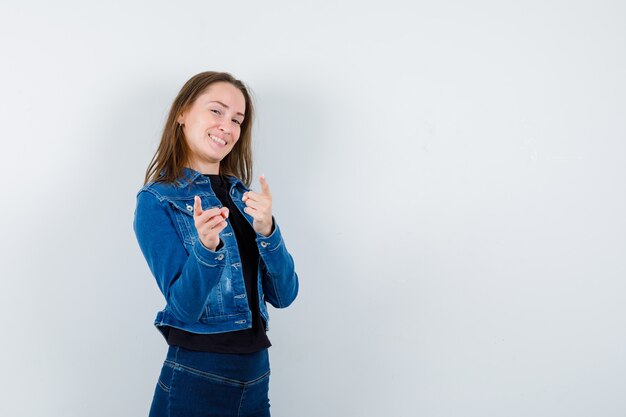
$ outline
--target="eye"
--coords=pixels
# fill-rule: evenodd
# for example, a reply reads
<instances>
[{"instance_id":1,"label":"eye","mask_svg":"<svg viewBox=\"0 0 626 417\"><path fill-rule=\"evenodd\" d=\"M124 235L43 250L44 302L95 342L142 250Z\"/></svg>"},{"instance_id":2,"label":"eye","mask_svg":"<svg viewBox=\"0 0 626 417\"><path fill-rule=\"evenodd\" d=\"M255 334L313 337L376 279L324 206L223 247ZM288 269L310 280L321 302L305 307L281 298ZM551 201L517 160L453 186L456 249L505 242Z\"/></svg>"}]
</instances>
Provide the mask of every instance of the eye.
<instances>
[{"instance_id":1,"label":"eye","mask_svg":"<svg viewBox=\"0 0 626 417\"><path fill-rule=\"evenodd\" d=\"M211 111L217 114L221 114L221 112L219 110L215 109L211 109Z\"/></svg>"},{"instance_id":2,"label":"eye","mask_svg":"<svg viewBox=\"0 0 626 417\"><path fill-rule=\"evenodd\" d=\"M236 124L241 125L241 122L239 120L235 119L233 119L233 122L238 123Z\"/></svg>"}]
</instances>

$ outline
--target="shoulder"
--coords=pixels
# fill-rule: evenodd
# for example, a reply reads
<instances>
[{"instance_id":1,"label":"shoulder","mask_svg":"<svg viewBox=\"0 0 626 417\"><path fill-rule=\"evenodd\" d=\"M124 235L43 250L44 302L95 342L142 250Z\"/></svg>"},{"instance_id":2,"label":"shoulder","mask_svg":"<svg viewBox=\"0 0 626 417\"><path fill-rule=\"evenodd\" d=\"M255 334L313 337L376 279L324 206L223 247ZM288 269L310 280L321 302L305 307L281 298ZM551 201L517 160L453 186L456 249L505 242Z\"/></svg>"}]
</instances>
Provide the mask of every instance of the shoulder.
<instances>
[{"instance_id":1,"label":"shoulder","mask_svg":"<svg viewBox=\"0 0 626 417\"><path fill-rule=\"evenodd\" d=\"M176 195L181 193L181 187L179 183L171 183L150 181L141 187L138 191L136 195L138 197L143 194L147 193L151 194L155 197L160 201L167 199L169 195L170 196Z\"/></svg>"},{"instance_id":2,"label":"shoulder","mask_svg":"<svg viewBox=\"0 0 626 417\"><path fill-rule=\"evenodd\" d=\"M156 211L161 212L164 210L171 195L175 192L176 186L172 184L151 181L142 186L136 193L136 211L139 212L148 213Z\"/></svg>"},{"instance_id":3,"label":"shoulder","mask_svg":"<svg viewBox=\"0 0 626 417\"><path fill-rule=\"evenodd\" d=\"M136 194L136 208L135 213L145 213L156 210L161 212L165 198L158 186L152 183L146 183Z\"/></svg>"},{"instance_id":4,"label":"shoulder","mask_svg":"<svg viewBox=\"0 0 626 417\"><path fill-rule=\"evenodd\" d=\"M162 195L165 187L160 183L155 182L151 181L144 185L137 191L136 196L138 197L144 193L152 194L159 199L162 199Z\"/></svg>"}]
</instances>

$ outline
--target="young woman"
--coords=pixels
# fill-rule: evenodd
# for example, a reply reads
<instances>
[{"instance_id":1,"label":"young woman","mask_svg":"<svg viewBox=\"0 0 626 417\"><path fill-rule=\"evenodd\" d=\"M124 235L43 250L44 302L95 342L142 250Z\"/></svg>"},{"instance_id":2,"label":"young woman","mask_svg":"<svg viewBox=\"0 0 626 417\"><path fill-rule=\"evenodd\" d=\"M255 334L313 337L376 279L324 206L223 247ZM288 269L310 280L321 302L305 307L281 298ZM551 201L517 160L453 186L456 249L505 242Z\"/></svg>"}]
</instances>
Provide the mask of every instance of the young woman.
<instances>
[{"instance_id":1,"label":"young woman","mask_svg":"<svg viewBox=\"0 0 626 417\"><path fill-rule=\"evenodd\" d=\"M272 197L266 178L260 177L260 191L251 191L249 187L252 175L251 134L254 112L247 86L228 73L204 72L193 76L182 88L172 105L159 146L147 170L143 186L138 193L133 227L141 250L166 302L165 308L157 313L154 324L164 337L169 346L154 393L149 416L269 416L268 384L270 371L268 349L271 345L267 335L269 320L266 301L278 309L289 306L297 295L299 284L292 257L286 247L272 212Z\"/></svg>"}]
</instances>

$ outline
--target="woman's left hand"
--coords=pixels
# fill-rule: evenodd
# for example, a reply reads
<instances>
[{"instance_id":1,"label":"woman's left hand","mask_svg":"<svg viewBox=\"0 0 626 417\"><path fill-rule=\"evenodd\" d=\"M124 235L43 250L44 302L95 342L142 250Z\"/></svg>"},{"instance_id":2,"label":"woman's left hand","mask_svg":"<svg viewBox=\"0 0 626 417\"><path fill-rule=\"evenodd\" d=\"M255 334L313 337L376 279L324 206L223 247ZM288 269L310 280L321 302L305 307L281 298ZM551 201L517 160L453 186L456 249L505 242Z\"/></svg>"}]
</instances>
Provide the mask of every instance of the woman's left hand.
<instances>
[{"instance_id":1,"label":"woman's left hand","mask_svg":"<svg viewBox=\"0 0 626 417\"><path fill-rule=\"evenodd\" d=\"M244 209L245 212L253 217L253 229L258 233L266 237L270 235L272 230L272 198L269 187L264 175L261 175L259 179L262 191L260 194L253 191L248 191L243 194L242 200L247 205Z\"/></svg>"}]
</instances>

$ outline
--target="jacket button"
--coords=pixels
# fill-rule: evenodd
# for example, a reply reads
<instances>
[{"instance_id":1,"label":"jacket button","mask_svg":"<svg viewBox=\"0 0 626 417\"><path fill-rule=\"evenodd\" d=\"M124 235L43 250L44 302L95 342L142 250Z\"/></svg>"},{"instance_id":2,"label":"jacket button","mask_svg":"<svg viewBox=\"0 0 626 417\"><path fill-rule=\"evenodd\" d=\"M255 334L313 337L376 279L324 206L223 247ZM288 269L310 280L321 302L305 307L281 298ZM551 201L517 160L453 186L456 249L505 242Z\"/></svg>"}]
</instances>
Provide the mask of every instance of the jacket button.
<instances>
[{"instance_id":1,"label":"jacket button","mask_svg":"<svg viewBox=\"0 0 626 417\"><path fill-rule=\"evenodd\" d=\"M225 255L221 254L219 255L214 259L219 260L221 261L223 258L224 260L224 256Z\"/></svg>"},{"instance_id":2,"label":"jacket button","mask_svg":"<svg viewBox=\"0 0 626 417\"><path fill-rule=\"evenodd\" d=\"M264 248L270 245L269 244L269 243L264 241L262 243L261 241L261 246Z\"/></svg>"},{"instance_id":3,"label":"jacket button","mask_svg":"<svg viewBox=\"0 0 626 417\"><path fill-rule=\"evenodd\" d=\"M193 211L193 206L189 205L186 205L186 209L191 212Z\"/></svg>"}]
</instances>

